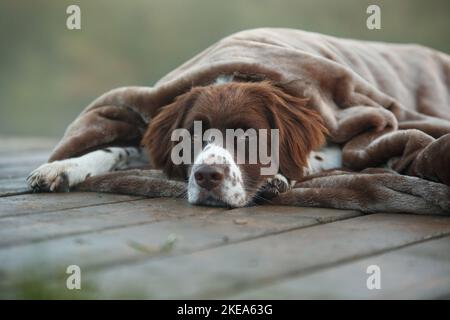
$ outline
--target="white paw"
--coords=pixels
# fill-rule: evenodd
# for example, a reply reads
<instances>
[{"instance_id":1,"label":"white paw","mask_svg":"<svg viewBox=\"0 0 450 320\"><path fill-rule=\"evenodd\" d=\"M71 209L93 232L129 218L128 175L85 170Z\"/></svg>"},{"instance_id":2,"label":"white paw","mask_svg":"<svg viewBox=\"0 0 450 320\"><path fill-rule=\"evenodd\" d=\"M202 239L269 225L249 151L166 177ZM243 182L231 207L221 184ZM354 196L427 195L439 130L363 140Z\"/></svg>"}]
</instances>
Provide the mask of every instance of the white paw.
<instances>
[{"instance_id":1,"label":"white paw","mask_svg":"<svg viewBox=\"0 0 450 320\"><path fill-rule=\"evenodd\" d=\"M54 192L69 191L70 186L72 181L69 181L69 171L78 165L75 163L69 163L65 161L56 161L54 162L45 164L41 166L32 172L30 174L27 178L27 182L30 188L36 191L47 191Z\"/></svg>"}]
</instances>

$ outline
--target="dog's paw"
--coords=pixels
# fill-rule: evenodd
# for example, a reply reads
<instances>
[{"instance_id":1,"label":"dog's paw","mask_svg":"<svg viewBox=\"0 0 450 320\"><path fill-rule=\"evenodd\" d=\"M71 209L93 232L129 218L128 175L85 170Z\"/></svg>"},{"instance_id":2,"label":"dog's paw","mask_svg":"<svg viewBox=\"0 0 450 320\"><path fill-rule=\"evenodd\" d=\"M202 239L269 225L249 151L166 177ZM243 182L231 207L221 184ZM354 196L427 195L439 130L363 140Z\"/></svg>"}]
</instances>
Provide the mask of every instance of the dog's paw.
<instances>
[{"instance_id":1,"label":"dog's paw","mask_svg":"<svg viewBox=\"0 0 450 320\"><path fill-rule=\"evenodd\" d=\"M64 163L60 161L56 161L54 162L45 164L41 166L32 172L27 178L27 182L29 186L33 191L38 192L65 192L69 191L70 185L69 176L69 172L75 164L68 163Z\"/></svg>"},{"instance_id":2,"label":"dog's paw","mask_svg":"<svg viewBox=\"0 0 450 320\"><path fill-rule=\"evenodd\" d=\"M284 193L288 191L292 188L291 184L288 180L287 178L280 174L276 174L273 178L269 178L266 183L261 189L259 193L259 196L265 199L271 199L277 196L282 193Z\"/></svg>"},{"instance_id":3,"label":"dog's paw","mask_svg":"<svg viewBox=\"0 0 450 320\"><path fill-rule=\"evenodd\" d=\"M268 182L269 187L274 189L277 190L278 193L284 193L290 190L291 189L291 185L287 179L287 178L280 174L276 174L273 178L269 179Z\"/></svg>"}]
</instances>

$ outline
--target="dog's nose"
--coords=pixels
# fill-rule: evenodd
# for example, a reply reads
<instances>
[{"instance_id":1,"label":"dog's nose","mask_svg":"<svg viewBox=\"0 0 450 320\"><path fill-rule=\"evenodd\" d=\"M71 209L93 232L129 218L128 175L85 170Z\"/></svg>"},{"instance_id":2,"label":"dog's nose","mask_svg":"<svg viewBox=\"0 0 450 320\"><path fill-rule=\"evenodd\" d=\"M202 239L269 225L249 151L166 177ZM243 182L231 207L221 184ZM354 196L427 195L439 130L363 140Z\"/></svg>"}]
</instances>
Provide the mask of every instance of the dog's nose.
<instances>
[{"instance_id":1,"label":"dog's nose","mask_svg":"<svg viewBox=\"0 0 450 320\"><path fill-rule=\"evenodd\" d=\"M198 168L194 174L195 179L198 185L204 189L211 190L221 184L224 179L224 171L221 167L213 165L203 165Z\"/></svg>"}]
</instances>

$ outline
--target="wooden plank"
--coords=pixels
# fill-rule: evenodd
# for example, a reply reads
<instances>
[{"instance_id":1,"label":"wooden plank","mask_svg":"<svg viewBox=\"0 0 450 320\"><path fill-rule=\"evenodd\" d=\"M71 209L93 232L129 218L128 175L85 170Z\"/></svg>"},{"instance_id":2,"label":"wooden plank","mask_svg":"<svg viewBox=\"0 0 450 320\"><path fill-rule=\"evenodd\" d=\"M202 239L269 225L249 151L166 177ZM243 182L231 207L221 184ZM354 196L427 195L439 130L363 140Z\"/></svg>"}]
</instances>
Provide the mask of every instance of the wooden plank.
<instances>
[{"instance_id":1,"label":"wooden plank","mask_svg":"<svg viewBox=\"0 0 450 320\"><path fill-rule=\"evenodd\" d=\"M265 286L226 297L233 299L284 299L429 299L444 298L450 296L450 237L423 242L390 252L359 260L298 277L290 278ZM368 277L367 266L376 265L380 268L381 289L368 289L366 283Z\"/></svg>"},{"instance_id":2,"label":"wooden plank","mask_svg":"<svg viewBox=\"0 0 450 320\"><path fill-rule=\"evenodd\" d=\"M211 298L222 297L284 278L350 261L435 237L450 234L450 218L440 217L394 214L375 214L292 231L184 255L130 264L92 272L85 270L85 280L97 287L98 297L105 298L131 287L140 292L143 297L160 298Z\"/></svg>"},{"instance_id":3,"label":"wooden plank","mask_svg":"<svg viewBox=\"0 0 450 320\"><path fill-rule=\"evenodd\" d=\"M0 197L26 193L30 191L25 180L29 173L40 165L46 162L50 153L50 143L45 139L33 139L29 140L25 139L9 138L0 137ZM37 144L32 147L29 145L35 142ZM27 146L31 148L26 149Z\"/></svg>"},{"instance_id":4,"label":"wooden plank","mask_svg":"<svg viewBox=\"0 0 450 320\"><path fill-rule=\"evenodd\" d=\"M141 197L122 195L95 193L72 192L70 193L36 193L0 198L0 219L6 217L17 217L23 215L44 213L84 207L95 206L102 204L106 204L142 199Z\"/></svg>"},{"instance_id":5,"label":"wooden plank","mask_svg":"<svg viewBox=\"0 0 450 320\"><path fill-rule=\"evenodd\" d=\"M150 223L161 220L171 218L178 218L201 213L206 214L225 210L220 208L200 207L195 207L189 206L183 199L160 199L149 199L115 203L91 207L83 207L59 211L17 216L10 216L0 219L0 247L16 245L22 244L54 238L58 238L70 235L92 232L108 229L119 228L146 223ZM70 197L70 194L66 194L65 197Z\"/></svg>"},{"instance_id":6,"label":"wooden plank","mask_svg":"<svg viewBox=\"0 0 450 320\"><path fill-rule=\"evenodd\" d=\"M198 215L163 221L158 221L154 223L74 236L25 245L0 249L0 273L12 272L26 265L42 265L42 261L54 266L61 265L67 265L75 261L86 268L90 268L152 258L168 254L173 255L201 250L212 247L218 246L303 227L314 225L325 219L329 221L347 218L361 214L354 211L332 210L326 209L265 206L228 210L222 210L212 214L208 211ZM170 251L160 250L172 235L176 236L176 242Z\"/></svg>"},{"instance_id":7,"label":"wooden plank","mask_svg":"<svg viewBox=\"0 0 450 320\"><path fill-rule=\"evenodd\" d=\"M50 154L50 150L40 150L36 151L12 151L4 152L0 153L0 169L4 169L8 167L21 166L34 166L46 163Z\"/></svg>"},{"instance_id":8,"label":"wooden plank","mask_svg":"<svg viewBox=\"0 0 450 320\"><path fill-rule=\"evenodd\" d=\"M31 191L28 187L24 178L14 178L12 179L4 179L0 180L0 201L4 198L3 197L11 196L19 194L28 193L32 192ZM1 201L0 204L0 216L1 214L1 209L2 211L1 203Z\"/></svg>"},{"instance_id":9,"label":"wooden plank","mask_svg":"<svg viewBox=\"0 0 450 320\"><path fill-rule=\"evenodd\" d=\"M13 179L21 180L25 183L26 178L30 172L36 168L37 168L38 164L34 165L20 165L1 167L0 165L0 187L3 187L4 180L8 180Z\"/></svg>"},{"instance_id":10,"label":"wooden plank","mask_svg":"<svg viewBox=\"0 0 450 320\"><path fill-rule=\"evenodd\" d=\"M3 156L12 153L24 152L28 153L31 151L38 151L45 150L50 151L55 147L58 140L53 138L31 137L16 137L0 136L0 154Z\"/></svg>"},{"instance_id":11,"label":"wooden plank","mask_svg":"<svg viewBox=\"0 0 450 320\"><path fill-rule=\"evenodd\" d=\"M22 160L18 158L14 157L10 159L6 158L1 159L0 162L4 162L0 166L0 186L4 180L2 179L21 178L25 181L25 178L35 169L44 163L46 163L48 154L46 152L46 156L38 157L27 158Z\"/></svg>"}]
</instances>

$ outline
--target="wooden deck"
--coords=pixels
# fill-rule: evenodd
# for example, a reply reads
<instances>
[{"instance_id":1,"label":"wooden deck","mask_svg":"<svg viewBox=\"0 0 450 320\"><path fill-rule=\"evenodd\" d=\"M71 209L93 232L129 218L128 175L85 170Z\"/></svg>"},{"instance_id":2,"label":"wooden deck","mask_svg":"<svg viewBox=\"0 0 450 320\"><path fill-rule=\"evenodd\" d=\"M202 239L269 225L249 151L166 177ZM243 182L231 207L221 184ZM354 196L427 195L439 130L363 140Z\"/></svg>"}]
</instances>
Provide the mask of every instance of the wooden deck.
<instances>
[{"instance_id":1,"label":"wooden deck","mask_svg":"<svg viewBox=\"0 0 450 320\"><path fill-rule=\"evenodd\" d=\"M24 181L30 171L45 161L55 141L36 139L0 138L0 297L5 298L233 298L243 299L256 298L283 299L322 298L329 299L354 298L361 299L384 298L450 298L450 217L426 216L380 213L363 216L360 212L327 209L265 206L230 210L190 206L184 200L166 199L149 199L128 196L90 193L32 194L27 191ZM82 290L66 290L66 267L77 264L81 269ZM381 271L381 289L369 290L365 283L370 275L365 272L369 265L378 265Z\"/></svg>"}]
</instances>

